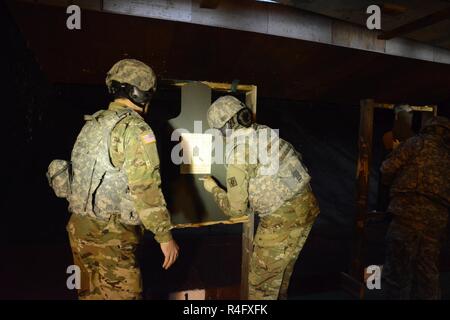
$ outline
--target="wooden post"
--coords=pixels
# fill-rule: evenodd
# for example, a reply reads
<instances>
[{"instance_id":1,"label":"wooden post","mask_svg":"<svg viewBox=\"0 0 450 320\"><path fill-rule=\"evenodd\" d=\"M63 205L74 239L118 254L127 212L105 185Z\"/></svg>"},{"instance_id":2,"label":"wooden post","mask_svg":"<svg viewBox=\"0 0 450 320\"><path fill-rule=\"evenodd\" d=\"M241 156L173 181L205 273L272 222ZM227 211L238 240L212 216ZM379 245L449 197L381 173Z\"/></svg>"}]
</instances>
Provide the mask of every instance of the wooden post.
<instances>
[{"instance_id":1,"label":"wooden post","mask_svg":"<svg viewBox=\"0 0 450 320\"><path fill-rule=\"evenodd\" d=\"M249 221L243 224L242 239L242 249L241 272L241 300L248 300L248 293L249 281L248 277L249 273L250 263L253 251L253 245L255 225L255 218L253 213L249 215ZM257 101L257 86L252 86L250 91L246 92L246 104L252 111L254 116L256 115Z\"/></svg>"},{"instance_id":2,"label":"wooden post","mask_svg":"<svg viewBox=\"0 0 450 320\"><path fill-rule=\"evenodd\" d=\"M249 273L250 262L253 251L254 227L254 215L253 213L249 215L249 221L243 224L242 239L242 250L241 273L241 288L240 290L241 294L240 296L241 300L248 300L248 291L249 281L248 277Z\"/></svg>"},{"instance_id":3,"label":"wooden post","mask_svg":"<svg viewBox=\"0 0 450 320\"><path fill-rule=\"evenodd\" d=\"M365 238L365 227L368 210L368 202L370 170L372 151L373 123L373 119L375 103L372 99L361 100L360 117L360 123L358 143L359 149L359 155L357 165L356 183L357 191L357 198L356 200L357 208L355 220L355 234L354 234L352 258L349 273L344 280L353 282L346 287L363 300L365 291L364 276L364 258L363 254Z\"/></svg>"}]
</instances>

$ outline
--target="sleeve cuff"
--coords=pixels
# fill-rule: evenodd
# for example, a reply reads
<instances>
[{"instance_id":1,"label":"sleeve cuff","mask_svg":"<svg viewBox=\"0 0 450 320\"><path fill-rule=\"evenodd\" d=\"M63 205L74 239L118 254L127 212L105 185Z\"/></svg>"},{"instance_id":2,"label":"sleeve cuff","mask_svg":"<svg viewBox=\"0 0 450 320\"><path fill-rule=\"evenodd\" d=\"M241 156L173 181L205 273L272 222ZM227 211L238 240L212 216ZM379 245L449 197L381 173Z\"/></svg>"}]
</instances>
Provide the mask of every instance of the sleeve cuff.
<instances>
[{"instance_id":1,"label":"sleeve cuff","mask_svg":"<svg viewBox=\"0 0 450 320\"><path fill-rule=\"evenodd\" d=\"M173 239L170 231L167 231L169 232L159 234L155 234L155 240L159 243L165 243L171 241Z\"/></svg>"}]
</instances>

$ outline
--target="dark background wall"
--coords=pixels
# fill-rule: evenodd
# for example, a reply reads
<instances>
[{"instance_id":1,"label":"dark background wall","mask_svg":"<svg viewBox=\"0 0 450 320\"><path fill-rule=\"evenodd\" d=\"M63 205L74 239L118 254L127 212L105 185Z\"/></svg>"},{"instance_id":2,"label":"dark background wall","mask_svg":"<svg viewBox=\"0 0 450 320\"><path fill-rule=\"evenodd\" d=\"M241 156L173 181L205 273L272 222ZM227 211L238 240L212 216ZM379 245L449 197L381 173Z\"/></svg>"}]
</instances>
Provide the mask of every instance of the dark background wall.
<instances>
[{"instance_id":1,"label":"dark background wall","mask_svg":"<svg viewBox=\"0 0 450 320\"><path fill-rule=\"evenodd\" d=\"M49 82L7 10L0 3L0 35L7 45L1 51L2 89L2 118L0 127L2 139L1 174L2 183L0 248L4 258L0 259L0 273L5 282L0 291L0 297L33 298L53 297L60 298L74 298L73 293L59 293L65 286L65 267L72 263L65 229L68 217L66 200L56 199L48 185L45 176L47 166L53 158L69 158L72 145L83 123L82 116L106 107L109 99L104 86L56 84ZM349 264L354 211L355 181L359 109L358 105L341 105L266 98L258 97L258 121L280 130L281 136L292 143L301 152L313 178L312 185L320 203L321 213L297 265L293 283L299 283L309 276L325 275L345 270ZM175 236L185 242L186 250L178 266L168 273L162 274L159 265L161 257L157 247L150 237L146 242L149 253L144 260L146 282L150 291L171 290L201 285L224 286L235 283L239 273L239 226L219 227L175 232ZM175 116L180 97L168 94L155 97L149 121L157 133L164 129L164 123L171 117ZM375 207L377 175L380 158L381 137L392 125L392 114L388 111L377 111L375 119L373 181L372 179L371 207ZM209 256L205 266L205 254L212 254L203 247L205 243L225 250L215 250L214 256ZM379 250L382 254L382 239L378 238ZM160 153L171 152L160 147ZM445 114L449 110L448 106L442 109ZM225 234L233 237L222 238Z\"/></svg>"}]
</instances>

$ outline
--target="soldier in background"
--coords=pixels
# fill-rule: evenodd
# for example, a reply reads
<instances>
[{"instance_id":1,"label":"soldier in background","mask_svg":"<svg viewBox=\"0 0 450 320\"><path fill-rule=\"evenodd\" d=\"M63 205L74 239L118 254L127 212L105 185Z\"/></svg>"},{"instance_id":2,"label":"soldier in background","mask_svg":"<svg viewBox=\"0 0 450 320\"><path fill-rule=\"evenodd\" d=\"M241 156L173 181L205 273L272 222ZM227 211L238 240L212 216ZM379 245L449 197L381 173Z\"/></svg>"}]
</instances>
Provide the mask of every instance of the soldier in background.
<instances>
[{"instance_id":1,"label":"soldier in background","mask_svg":"<svg viewBox=\"0 0 450 320\"><path fill-rule=\"evenodd\" d=\"M439 261L440 249L447 225L450 203L450 124L448 119L444 117L434 117L427 121L420 134L409 139L394 150L387 160L383 162L381 169L383 183L390 186L390 201L388 211L393 214L393 220L388 230L387 239L386 259L382 275L382 287L385 291L386 298L393 299L440 299L439 270Z\"/></svg>"},{"instance_id":2,"label":"soldier in background","mask_svg":"<svg viewBox=\"0 0 450 320\"><path fill-rule=\"evenodd\" d=\"M140 299L142 290L141 276L135 253L138 244L145 229L152 231L160 245L165 258L163 268L168 269L178 257L178 247L171 235L171 223L165 200L160 188L159 158L154 134L142 116L147 113L151 97L156 88L156 78L152 69L140 61L127 58L116 63L107 74L106 83L115 100L109 105L108 110L101 110L91 116L86 116L86 122L77 139L71 156L73 175L71 193L68 198L70 211L72 215L67 226L75 263L81 270L81 288L79 292L79 299Z\"/></svg>"},{"instance_id":3,"label":"soldier in background","mask_svg":"<svg viewBox=\"0 0 450 320\"><path fill-rule=\"evenodd\" d=\"M401 143L412 137L414 134L412 127L413 110L410 106L405 104L404 104L394 106L394 113L395 115L393 129L385 133L383 137L384 156L386 156Z\"/></svg>"},{"instance_id":4,"label":"soldier in background","mask_svg":"<svg viewBox=\"0 0 450 320\"><path fill-rule=\"evenodd\" d=\"M301 162L301 155L288 143L277 136L273 130L265 126L253 123L251 111L237 99L231 96L225 96L218 99L210 106L207 116L210 128L219 129L226 138L227 146L226 162L227 166L227 191L220 188L211 176L204 179L204 188L212 194L217 204L225 214L232 217L241 216L248 213L248 205L261 218L255 237L253 255L251 259L249 274L249 299L286 299L290 279L296 261L319 211L318 204L309 184L310 177ZM276 151L274 161L262 163L261 154L257 151L265 151L269 154L271 149ZM267 139L257 139L265 135Z\"/></svg>"},{"instance_id":5,"label":"soldier in background","mask_svg":"<svg viewBox=\"0 0 450 320\"><path fill-rule=\"evenodd\" d=\"M388 131L383 135L382 139L381 162L385 160L390 153L402 143L414 135L412 128L413 109L409 105L403 104L395 105L394 110L395 117L392 130ZM378 190L377 211L386 212L389 202L389 187L385 185L380 181L378 185Z\"/></svg>"}]
</instances>

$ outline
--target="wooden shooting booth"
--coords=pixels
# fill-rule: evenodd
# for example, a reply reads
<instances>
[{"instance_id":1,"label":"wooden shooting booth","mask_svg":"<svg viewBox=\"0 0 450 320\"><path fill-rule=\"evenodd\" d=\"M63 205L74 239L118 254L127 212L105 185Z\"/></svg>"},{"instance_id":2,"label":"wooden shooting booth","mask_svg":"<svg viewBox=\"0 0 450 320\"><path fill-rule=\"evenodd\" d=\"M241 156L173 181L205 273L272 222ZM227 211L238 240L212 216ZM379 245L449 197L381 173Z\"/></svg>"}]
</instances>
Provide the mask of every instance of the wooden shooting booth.
<instances>
[{"instance_id":1,"label":"wooden shooting booth","mask_svg":"<svg viewBox=\"0 0 450 320\"><path fill-rule=\"evenodd\" d=\"M221 225L242 224L242 239L240 296L234 298L247 299L248 295L248 276L249 264L253 249L253 241L255 225L253 213L239 218L230 219L222 213L215 203L211 194L204 190L203 182L198 179L205 174L209 174L216 178L222 186L226 186L226 169L223 163L210 162L210 172L199 173L184 164L174 164L174 159L162 158L167 155L160 154L161 158L161 167L162 181L168 185L164 192L175 229L197 228ZM246 103L256 118L257 87L253 85L247 85L239 84L237 80L232 83L219 83L199 81L163 80L159 84L159 91L170 90L172 95L181 94L181 110L175 117L168 120L169 130L166 130L167 137L160 140L167 141L173 141L172 145L163 147L173 151L175 144L181 143L183 136L179 139L172 134L178 129L182 129L202 135L205 130L209 129L206 118L207 110L213 101L221 96L230 94L235 96ZM220 288L214 288L210 294L206 288L205 299L216 299L225 296L219 292Z\"/></svg>"},{"instance_id":2,"label":"wooden shooting booth","mask_svg":"<svg viewBox=\"0 0 450 320\"><path fill-rule=\"evenodd\" d=\"M356 210L353 240L352 257L348 273L342 273L342 286L344 290L359 299L364 299L367 293L367 289L365 281L366 277L365 252L367 241L366 232L369 219L382 219L388 216L386 212L371 211L369 208L369 194L370 170L372 163L374 116L374 112L378 109L394 109L395 104L381 103L377 102L372 99L367 99L360 102L360 118L358 144L359 153L357 162L356 183ZM421 112L421 125L432 116L437 115L437 105L426 105L424 106L410 106L413 112Z\"/></svg>"}]
</instances>

